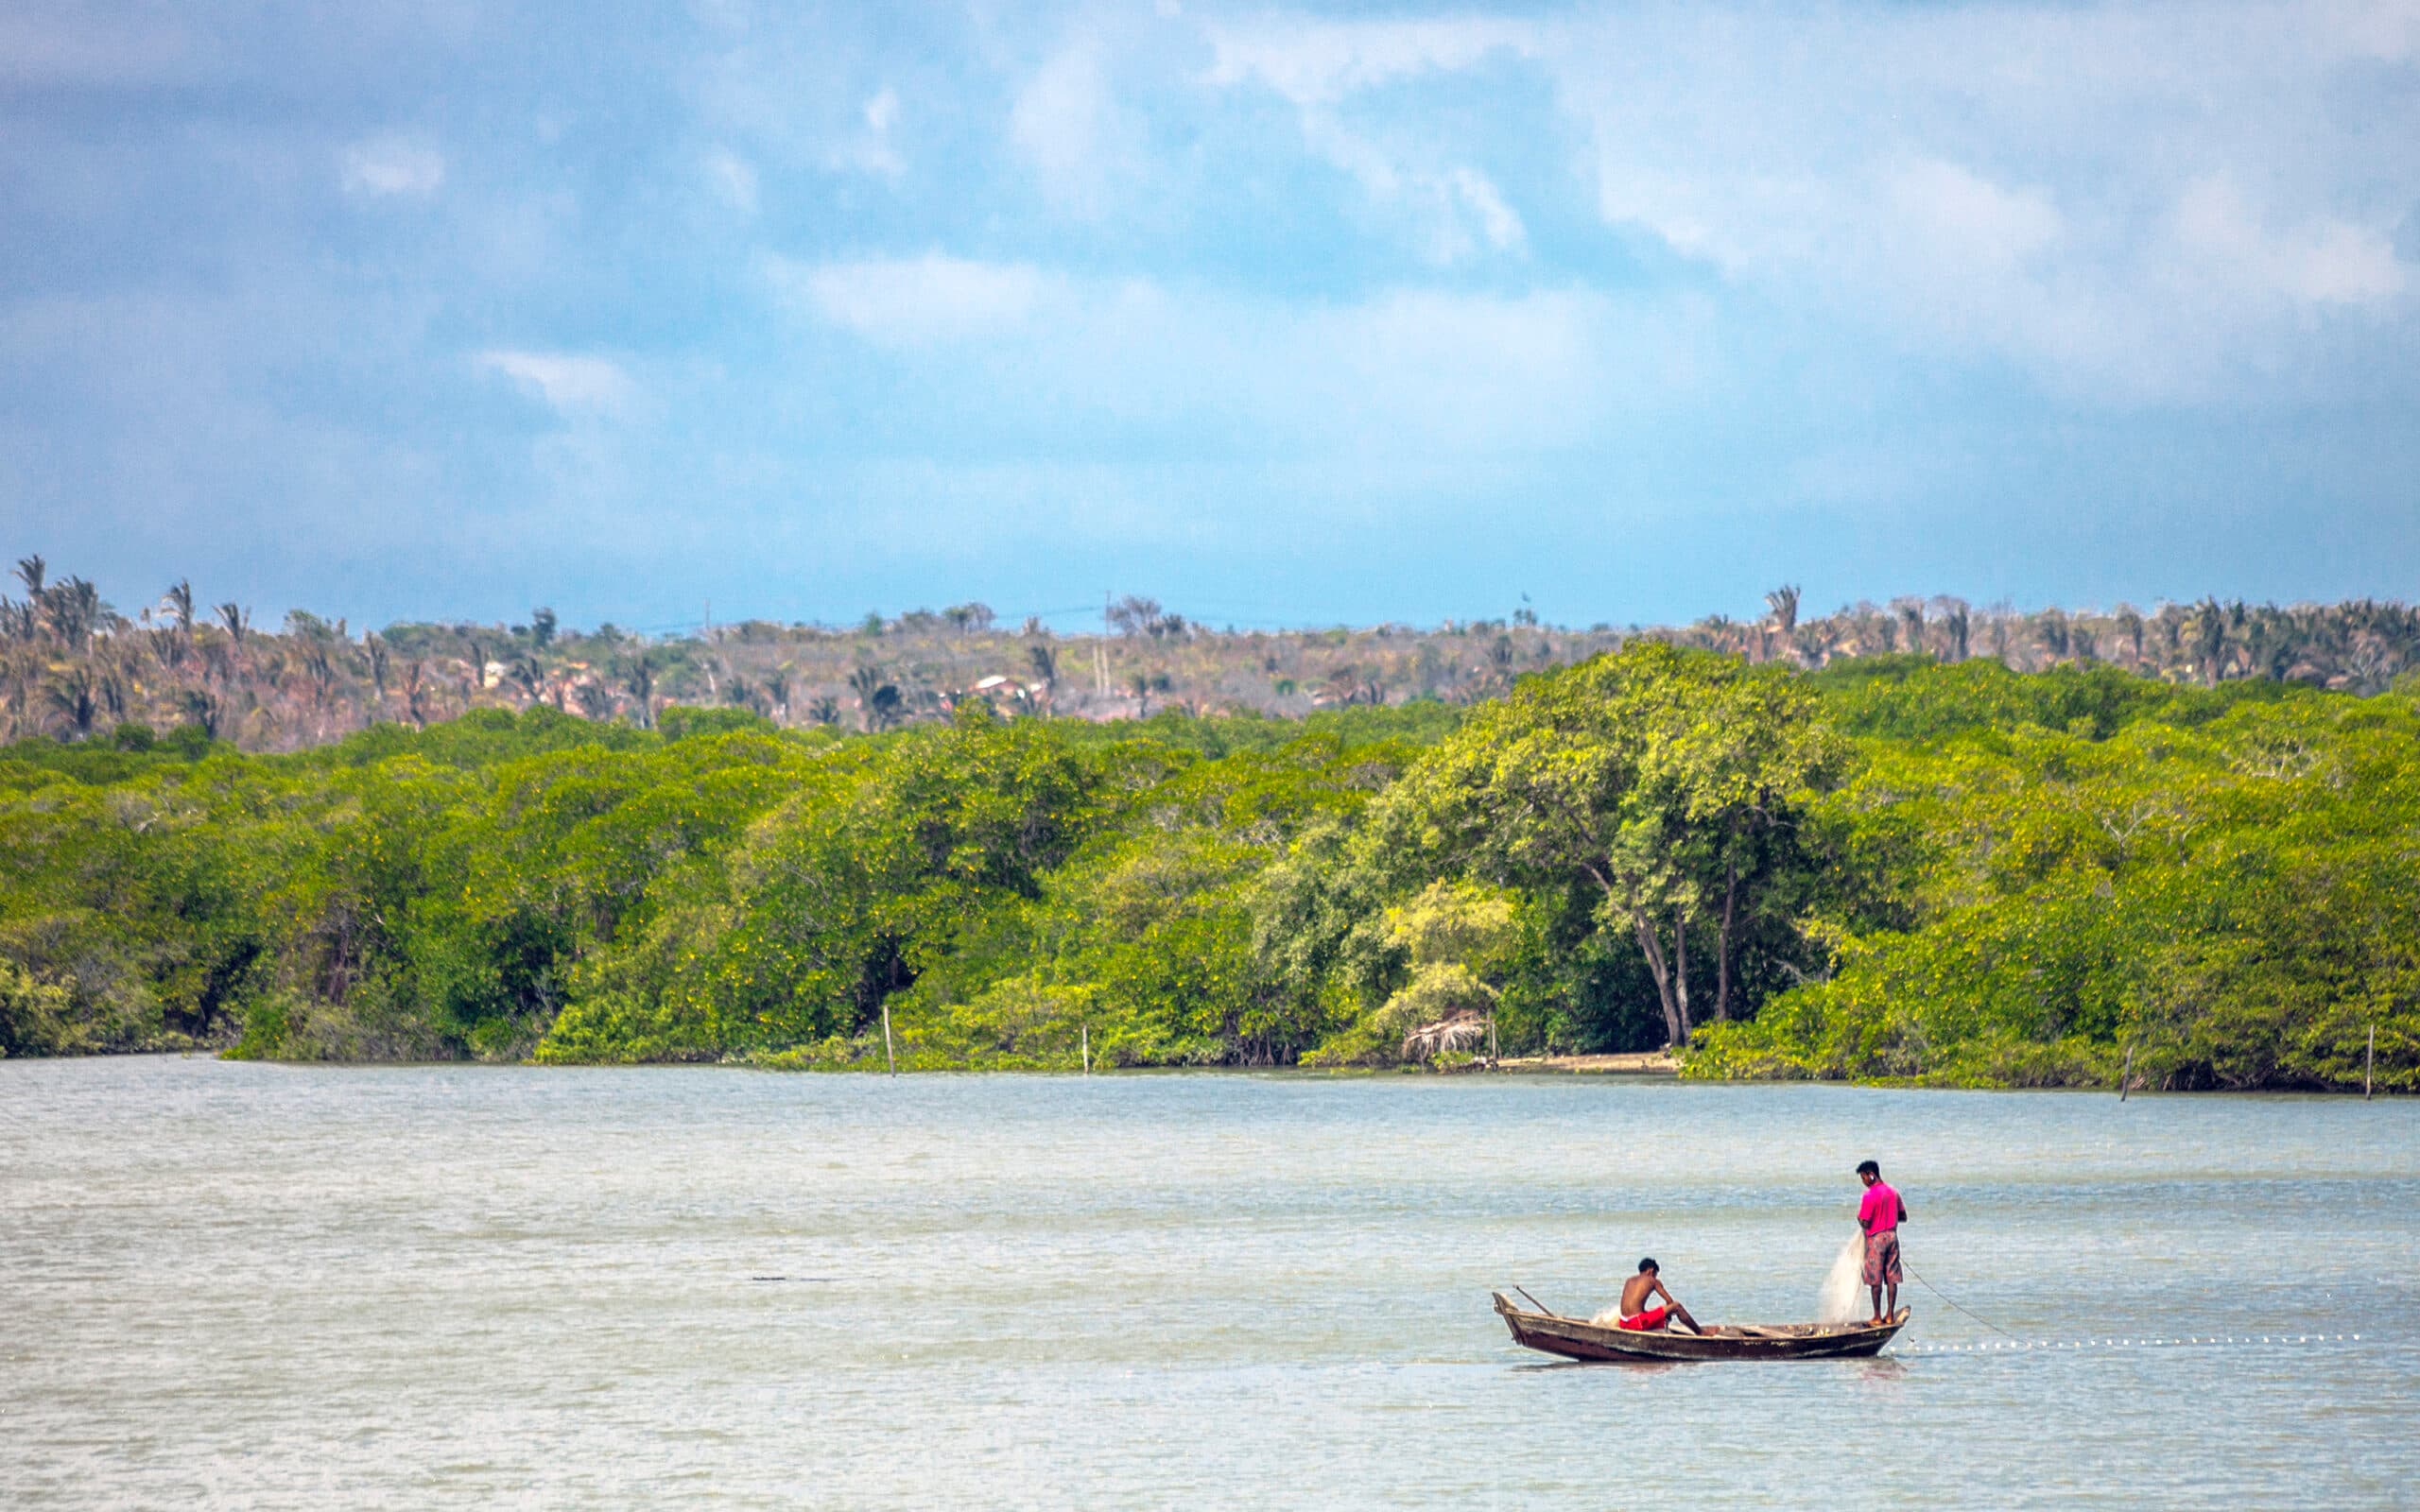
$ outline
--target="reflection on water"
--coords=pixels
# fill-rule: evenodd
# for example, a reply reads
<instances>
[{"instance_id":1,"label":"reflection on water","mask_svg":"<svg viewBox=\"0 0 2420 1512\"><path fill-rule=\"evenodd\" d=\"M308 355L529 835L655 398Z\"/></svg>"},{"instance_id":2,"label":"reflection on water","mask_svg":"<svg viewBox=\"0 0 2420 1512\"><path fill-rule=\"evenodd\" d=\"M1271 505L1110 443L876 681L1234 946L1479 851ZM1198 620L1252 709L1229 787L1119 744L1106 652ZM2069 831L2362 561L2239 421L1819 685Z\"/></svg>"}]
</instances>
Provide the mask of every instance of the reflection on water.
<instances>
[{"instance_id":1,"label":"reflection on water","mask_svg":"<svg viewBox=\"0 0 2420 1512\"><path fill-rule=\"evenodd\" d=\"M2411 1411L2420 1383L2420 1103L1990 1095L1511 1078L1110 1077L786 1077L712 1070L299 1069L152 1059L0 1064L0 1260L10 1309L0 1349L0 1505L616 1506L706 1500L732 1506L1604 1505L2394 1505L2420 1471ZM1643 1253L1706 1321L1805 1318L1858 1194L1850 1168L1870 1154L1909 1197L1908 1259L1979 1317L2026 1341L2360 1333L2359 1344L1926 1352L2000 1337L1917 1289L1896 1358L1783 1365L1561 1366L1512 1348L1487 1295L1517 1282L1580 1314L1607 1303Z\"/></svg>"}]
</instances>

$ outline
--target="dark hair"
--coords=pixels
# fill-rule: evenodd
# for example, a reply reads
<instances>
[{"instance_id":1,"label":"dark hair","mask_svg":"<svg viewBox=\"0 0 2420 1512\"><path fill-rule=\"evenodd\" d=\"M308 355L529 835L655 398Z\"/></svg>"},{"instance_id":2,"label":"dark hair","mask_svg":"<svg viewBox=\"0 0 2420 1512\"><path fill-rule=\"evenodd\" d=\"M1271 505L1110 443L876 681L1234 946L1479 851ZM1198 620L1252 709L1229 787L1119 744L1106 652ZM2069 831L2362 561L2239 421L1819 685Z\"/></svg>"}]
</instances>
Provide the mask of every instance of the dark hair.
<instances>
[{"instance_id":1,"label":"dark hair","mask_svg":"<svg viewBox=\"0 0 2420 1512\"><path fill-rule=\"evenodd\" d=\"M1656 1262L1651 1258L1643 1258L1638 1264L1638 1272L1643 1274L1659 1271L1659 1267Z\"/></svg>"},{"instance_id":2,"label":"dark hair","mask_svg":"<svg viewBox=\"0 0 2420 1512\"><path fill-rule=\"evenodd\" d=\"M1871 1174L1878 1178L1880 1174L1878 1164L1870 1159L1858 1163L1856 1169L1856 1174L1862 1176Z\"/></svg>"}]
</instances>

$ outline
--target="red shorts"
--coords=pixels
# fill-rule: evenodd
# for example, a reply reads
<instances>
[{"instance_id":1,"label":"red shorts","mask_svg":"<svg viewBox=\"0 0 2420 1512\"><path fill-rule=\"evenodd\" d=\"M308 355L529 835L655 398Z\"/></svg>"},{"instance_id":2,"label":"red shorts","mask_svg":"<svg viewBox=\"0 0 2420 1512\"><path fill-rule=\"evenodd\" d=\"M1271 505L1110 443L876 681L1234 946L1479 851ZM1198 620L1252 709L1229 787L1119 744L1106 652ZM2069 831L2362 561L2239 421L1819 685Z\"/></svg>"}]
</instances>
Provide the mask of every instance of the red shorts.
<instances>
[{"instance_id":1,"label":"red shorts","mask_svg":"<svg viewBox=\"0 0 2420 1512\"><path fill-rule=\"evenodd\" d=\"M1669 1313L1666 1306L1659 1306L1634 1315L1620 1319L1616 1327L1622 1330L1640 1332L1652 1331L1663 1328Z\"/></svg>"}]
</instances>

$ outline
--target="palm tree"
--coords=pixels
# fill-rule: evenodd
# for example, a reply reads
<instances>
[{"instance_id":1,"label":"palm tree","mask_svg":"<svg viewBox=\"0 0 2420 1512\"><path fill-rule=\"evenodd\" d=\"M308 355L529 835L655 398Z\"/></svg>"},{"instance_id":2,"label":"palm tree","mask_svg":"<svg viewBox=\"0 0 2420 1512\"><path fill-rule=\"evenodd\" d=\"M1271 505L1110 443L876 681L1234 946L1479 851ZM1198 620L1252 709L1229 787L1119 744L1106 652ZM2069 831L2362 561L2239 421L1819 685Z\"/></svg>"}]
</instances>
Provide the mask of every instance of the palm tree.
<instances>
[{"instance_id":1,"label":"palm tree","mask_svg":"<svg viewBox=\"0 0 2420 1512\"><path fill-rule=\"evenodd\" d=\"M2135 670L2139 670L2143 659L2145 627L2143 619L2131 606L2120 604L2113 617L2113 622L2118 633L2126 639L2130 647L2132 662Z\"/></svg>"},{"instance_id":2,"label":"palm tree","mask_svg":"<svg viewBox=\"0 0 2420 1512\"><path fill-rule=\"evenodd\" d=\"M1033 672L1043 684L1045 704L1049 705L1055 701L1055 687L1058 677L1058 664L1054 649L1049 645L1037 641L1028 645L1028 659Z\"/></svg>"},{"instance_id":3,"label":"palm tree","mask_svg":"<svg viewBox=\"0 0 2420 1512\"><path fill-rule=\"evenodd\" d=\"M365 635L364 641L374 695L372 716L373 722L383 712L390 668L390 658L389 648L383 637L373 632Z\"/></svg>"},{"instance_id":4,"label":"palm tree","mask_svg":"<svg viewBox=\"0 0 2420 1512\"><path fill-rule=\"evenodd\" d=\"M41 597L44 614L56 641L72 650L81 651L87 648L93 632L112 616L99 599L95 586L79 576L73 576L50 586Z\"/></svg>"},{"instance_id":5,"label":"palm tree","mask_svg":"<svg viewBox=\"0 0 2420 1512\"><path fill-rule=\"evenodd\" d=\"M793 684L790 666L785 664L768 674L764 686L765 693L779 722L786 725L789 722Z\"/></svg>"},{"instance_id":6,"label":"palm tree","mask_svg":"<svg viewBox=\"0 0 2420 1512\"><path fill-rule=\"evenodd\" d=\"M1952 662L1962 662L1968 658L1971 622L1970 607L1962 599L1945 595L1934 600L1936 622L1942 626L1949 658Z\"/></svg>"},{"instance_id":7,"label":"palm tree","mask_svg":"<svg viewBox=\"0 0 2420 1512\"><path fill-rule=\"evenodd\" d=\"M90 734L98 711L93 680L88 671L78 666L56 677L46 687L46 698L52 709L66 720L75 737L81 739Z\"/></svg>"},{"instance_id":8,"label":"palm tree","mask_svg":"<svg viewBox=\"0 0 2420 1512\"><path fill-rule=\"evenodd\" d=\"M2214 597L2206 597L2195 613L2197 653L2205 681L2214 688L2221 679L2221 662L2226 645L2227 627L2223 613Z\"/></svg>"},{"instance_id":9,"label":"palm tree","mask_svg":"<svg viewBox=\"0 0 2420 1512\"><path fill-rule=\"evenodd\" d=\"M182 696L181 707L188 722L200 728L207 739L217 740L223 714L223 705L203 689L186 689Z\"/></svg>"},{"instance_id":10,"label":"palm tree","mask_svg":"<svg viewBox=\"0 0 2420 1512\"><path fill-rule=\"evenodd\" d=\"M195 598L189 579L181 579L171 586L164 596L163 605L174 618L178 633L189 642L193 629Z\"/></svg>"},{"instance_id":11,"label":"palm tree","mask_svg":"<svg viewBox=\"0 0 2420 1512\"><path fill-rule=\"evenodd\" d=\"M1160 620L1163 609L1157 600L1130 593L1104 610L1108 627L1121 635L1131 637L1147 630Z\"/></svg>"},{"instance_id":12,"label":"palm tree","mask_svg":"<svg viewBox=\"0 0 2420 1512\"><path fill-rule=\"evenodd\" d=\"M415 657L407 662L405 670L404 686L407 715L418 729L424 729L427 722L427 696L428 693L425 662Z\"/></svg>"},{"instance_id":13,"label":"palm tree","mask_svg":"<svg viewBox=\"0 0 2420 1512\"><path fill-rule=\"evenodd\" d=\"M299 674L303 685L307 703L314 715L314 739L324 739L326 730L325 712L332 699L337 675L325 643L315 638L302 642L299 653Z\"/></svg>"},{"instance_id":14,"label":"palm tree","mask_svg":"<svg viewBox=\"0 0 2420 1512\"><path fill-rule=\"evenodd\" d=\"M905 701L899 688L890 683L885 683L873 690L867 705L869 729L886 729L902 721L906 714Z\"/></svg>"},{"instance_id":15,"label":"palm tree","mask_svg":"<svg viewBox=\"0 0 2420 1512\"><path fill-rule=\"evenodd\" d=\"M2066 658L2070 649L2069 627L2065 612L2055 608L2045 610L2039 620L2040 637L2046 652L2053 662Z\"/></svg>"},{"instance_id":16,"label":"palm tree","mask_svg":"<svg viewBox=\"0 0 2420 1512\"><path fill-rule=\"evenodd\" d=\"M18 559L13 573L26 589L30 601L38 607L44 594L46 579L46 560L42 555L36 553Z\"/></svg>"},{"instance_id":17,"label":"palm tree","mask_svg":"<svg viewBox=\"0 0 2420 1512\"><path fill-rule=\"evenodd\" d=\"M818 696L808 706L808 717L815 725L826 727L837 725L840 717L840 709L837 699L829 696Z\"/></svg>"},{"instance_id":18,"label":"palm tree","mask_svg":"<svg viewBox=\"0 0 2420 1512\"><path fill-rule=\"evenodd\" d=\"M544 669L534 655L525 654L514 658L507 673L508 679L521 689L526 705L534 706L543 695L545 685Z\"/></svg>"},{"instance_id":19,"label":"palm tree","mask_svg":"<svg viewBox=\"0 0 2420 1512\"><path fill-rule=\"evenodd\" d=\"M652 700L655 686L654 668L651 659L648 654L642 653L624 665L624 684L635 701L638 725L645 730L654 727Z\"/></svg>"},{"instance_id":20,"label":"palm tree","mask_svg":"<svg viewBox=\"0 0 2420 1512\"><path fill-rule=\"evenodd\" d=\"M611 691L594 681L579 683L574 694L581 707L581 714L592 722L601 722L610 717L614 710L614 700Z\"/></svg>"},{"instance_id":21,"label":"palm tree","mask_svg":"<svg viewBox=\"0 0 2420 1512\"><path fill-rule=\"evenodd\" d=\"M1786 584L1764 594L1775 627L1783 637L1792 636L1796 627L1802 592L1797 584Z\"/></svg>"},{"instance_id":22,"label":"palm tree","mask_svg":"<svg viewBox=\"0 0 2420 1512\"><path fill-rule=\"evenodd\" d=\"M1787 647L1793 644L1801 595L1800 588L1794 584L1786 584L1763 595L1770 609L1772 630L1765 639L1767 659L1771 659L1772 645L1775 640Z\"/></svg>"},{"instance_id":23,"label":"palm tree","mask_svg":"<svg viewBox=\"0 0 2420 1512\"><path fill-rule=\"evenodd\" d=\"M2155 613L2163 652L2162 672L2171 671L2182 655L2182 633L2186 619L2185 610L2173 604L2163 604Z\"/></svg>"},{"instance_id":24,"label":"palm tree","mask_svg":"<svg viewBox=\"0 0 2420 1512\"><path fill-rule=\"evenodd\" d=\"M1895 604L1899 623L1903 628L1907 651L1921 652L1926 650L1926 621L1923 604L1918 599L1903 598Z\"/></svg>"},{"instance_id":25,"label":"palm tree","mask_svg":"<svg viewBox=\"0 0 2420 1512\"><path fill-rule=\"evenodd\" d=\"M863 730L870 733L874 728L876 695L887 685L879 669L870 663L860 663L852 670L846 683L856 695ZM895 707L897 693L893 687L892 701Z\"/></svg>"},{"instance_id":26,"label":"palm tree","mask_svg":"<svg viewBox=\"0 0 2420 1512\"><path fill-rule=\"evenodd\" d=\"M994 611L987 605L976 601L947 607L942 615L959 633L961 640L973 632L987 629L994 620Z\"/></svg>"},{"instance_id":27,"label":"palm tree","mask_svg":"<svg viewBox=\"0 0 2420 1512\"><path fill-rule=\"evenodd\" d=\"M156 627L146 632L146 642L155 662L164 669L173 673L183 665L191 649L191 643L176 629L168 627Z\"/></svg>"}]
</instances>

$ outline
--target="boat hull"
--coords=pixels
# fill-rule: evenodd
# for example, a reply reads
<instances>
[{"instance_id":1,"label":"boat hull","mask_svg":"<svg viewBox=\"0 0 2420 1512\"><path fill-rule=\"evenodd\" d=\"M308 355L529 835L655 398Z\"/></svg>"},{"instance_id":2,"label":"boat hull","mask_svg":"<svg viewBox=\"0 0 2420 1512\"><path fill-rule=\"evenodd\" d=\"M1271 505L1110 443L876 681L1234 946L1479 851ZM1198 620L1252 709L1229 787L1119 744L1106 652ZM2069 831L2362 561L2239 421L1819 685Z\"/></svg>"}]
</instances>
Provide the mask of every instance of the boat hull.
<instances>
[{"instance_id":1,"label":"boat hull","mask_svg":"<svg viewBox=\"0 0 2420 1512\"><path fill-rule=\"evenodd\" d=\"M1712 1328L1703 1335L1674 1330L1629 1331L1545 1312L1523 1309L1500 1294L1494 1294L1495 1310L1504 1318L1514 1341L1523 1347L1572 1360L1588 1361L1796 1360L1870 1357L1879 1352L1908 1321L1910 1310L1903 1308L1884 1325L1738 1325Z\"/></svg>"}]
</instances>

